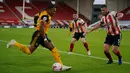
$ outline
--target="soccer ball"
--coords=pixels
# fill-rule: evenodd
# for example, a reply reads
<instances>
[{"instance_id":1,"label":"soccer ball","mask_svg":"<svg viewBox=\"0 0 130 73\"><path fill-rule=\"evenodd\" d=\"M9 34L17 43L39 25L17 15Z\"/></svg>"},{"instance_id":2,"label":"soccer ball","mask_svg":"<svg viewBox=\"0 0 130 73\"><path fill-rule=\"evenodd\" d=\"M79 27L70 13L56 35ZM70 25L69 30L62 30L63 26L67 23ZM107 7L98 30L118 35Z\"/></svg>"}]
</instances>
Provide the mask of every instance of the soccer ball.
<instances>
[{"instance_id":1,"label":"soccer ball","mask_svg":"<svg viewBox=\"0 0 130 73\"><path fill-rule=\"evenodd\" d=\"M52 65L53 71L56 71L57 72L62 70L62 65L59 63L55 63Z\"/></svg>"}]
</instances>

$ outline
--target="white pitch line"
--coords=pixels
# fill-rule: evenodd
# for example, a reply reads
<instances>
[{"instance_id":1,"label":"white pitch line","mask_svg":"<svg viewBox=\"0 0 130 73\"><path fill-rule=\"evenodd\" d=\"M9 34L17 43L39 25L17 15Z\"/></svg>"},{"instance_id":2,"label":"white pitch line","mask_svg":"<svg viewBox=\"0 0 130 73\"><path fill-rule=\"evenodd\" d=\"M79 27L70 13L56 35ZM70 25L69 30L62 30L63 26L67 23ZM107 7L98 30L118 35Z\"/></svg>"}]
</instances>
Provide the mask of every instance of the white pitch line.
<instances>
[{"instance_id":1,"label":"white pitch line","mask_svg":"<svg viewBox=\"0 0 130 73\"><path fill-rule=\"evenodd\" d=\"M6 43L7 43L7 41L1 40L0 41Z\"/></svg>"},{"instance_id":2,"label":"white pitch line","mask_svg":"<svg viewBox=\"0 0 130 73\"><path fill-rule=\"evenodd\" d=\"M92 56L90 56L82 54L77 53L73 53L71 54L84 57L88 57L96 59L104 60L108 60L108 59L100 57ZM130 62L123 61L124 64L130 64ZM59 52L68 54L68 52L63 51L59 51ZM119 62L117 60L113 60L115 62Z\"/></svg>"},{"instance_id":3,"label":"white pitch line","mask_svg":"<svg viewBox=\"0 0 130 73\"><path fill-rule=\"evenodd\" d=\"M70 55L75 55L79 56L92 58L102 60L108 60L108 59L100 57L92 56L90 56L82 54L77 53L73 53ZM63 53L68 54L68 52L58 50L58 52L59 52ZM130 62L123 61L122 63L126 64L130 64ZM7 43L7 41L1 40L0 41L1 42ZM47 50L49 49L44 48L40 48L40 49ZM119 62L117 60L113 60L115 62Z\"/></svg>"}]
</instances>

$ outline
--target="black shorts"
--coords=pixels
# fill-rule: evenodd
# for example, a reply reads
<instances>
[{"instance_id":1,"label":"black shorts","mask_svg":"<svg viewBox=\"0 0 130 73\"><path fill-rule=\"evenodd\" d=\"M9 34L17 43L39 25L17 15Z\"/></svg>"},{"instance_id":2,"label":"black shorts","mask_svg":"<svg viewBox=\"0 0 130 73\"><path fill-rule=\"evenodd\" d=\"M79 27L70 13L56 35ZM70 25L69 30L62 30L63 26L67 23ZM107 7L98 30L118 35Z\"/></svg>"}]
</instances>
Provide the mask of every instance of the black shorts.
<instances>
[{"instance_id":1,"label":"black shorts","mask_svg":"<svg viewBox=\"0 0 130 73\"><path fill-rule=\"evenodd\" d=\"M70 29L70 32L72 32L72 28L68 28Z\"/></svg>"},{"instance_id":2,"label":"black shorts","mask_svg":"<svg viewBox=\"0 0 130 73\"><path fill-rule=\"evenodd\" d=\"M85 36L84 36L82 31L82 33L78 33L76 31L73 37L74 38L78 41L80 37L83 38L85 38Z\"/></svg>"},{"instance_id":3,"label":"black shorts","mask_svg":"<svg viewBox=\"0 0 130 73\"><path fill-rule=\"evenodd\" d=\"M114 36L110 35L107 34L107 36L104 43L107 44L116 46L120 46L120 44L122 37L121 33L119 34Z\"/></svg>"},{"instance_id":4,"label":"black shorts","mask_svg":"<svg viewBox=\"0 0 130 73\"><path fill-rule=\"evenodd\" d=\"M39 45L43 45L41 46L45 47L44 40L42 36L41 34L40 36L40 32L38 30L34 32L32 36L32 38L30 44L36 46L34 47L38 47ZM46 37L49 43L50 42L52 41L47 37L47 33L46 35Z\"/></svg>"}]
</instances>

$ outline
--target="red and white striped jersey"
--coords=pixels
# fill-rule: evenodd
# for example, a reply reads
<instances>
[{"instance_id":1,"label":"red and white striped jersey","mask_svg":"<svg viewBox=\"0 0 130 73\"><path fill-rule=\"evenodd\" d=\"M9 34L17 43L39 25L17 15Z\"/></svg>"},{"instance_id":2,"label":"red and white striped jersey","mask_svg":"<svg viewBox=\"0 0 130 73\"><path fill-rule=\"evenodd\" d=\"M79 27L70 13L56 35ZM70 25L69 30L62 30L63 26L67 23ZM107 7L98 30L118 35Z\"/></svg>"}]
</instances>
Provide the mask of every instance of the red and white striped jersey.
<instances>
[{"instance_id":1,"label":"red and white striped jersey","mask_svg":"<svg viewBox=\"0 0 130 73\"><path fill-rule=\"evenodd\" d=\"M86 32L87 26L87 25L83 19L79 18L76 20L74 20L72 21L73 27L74 32L80 33L84 32L82 33Z\"/></svg>"},{"instance_id":2,"label":"red and white striped jersey","mask_svg":"<svg viewBox=\"0 0 130 73\"><path fill-rule=\"evenodd\" d=\"M115 35L119 34L121 30L120 29L119 25L119 21L117 17L118 13L115 11L111 11L113 12L109 12L107 16L103 16L100 21L101 26L106 26L107 30L107 34L111 35Z\"/></svg>"}]
</instances>

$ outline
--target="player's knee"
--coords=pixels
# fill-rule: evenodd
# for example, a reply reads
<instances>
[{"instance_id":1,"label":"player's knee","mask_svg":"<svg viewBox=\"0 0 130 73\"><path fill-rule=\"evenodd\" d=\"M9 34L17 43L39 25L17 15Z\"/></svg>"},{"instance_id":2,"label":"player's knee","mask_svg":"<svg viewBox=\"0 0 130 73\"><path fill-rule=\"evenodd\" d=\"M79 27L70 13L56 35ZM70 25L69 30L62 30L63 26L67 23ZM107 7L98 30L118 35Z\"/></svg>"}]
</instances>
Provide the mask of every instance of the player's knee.
<instances>
[{"instance_id":1,"label":"player's knee","mask_svg":"<svg viewBox=\"0 0 130 73\"><path fill-rule=\"evenodd\" d=\"M54 49L52 48L47 48L51 51Z\"/></svg>"},{"instance_id":2,"label":"player's knee","mask_svg":"<svg viewBox=\"0 0 130 73\"><path fill-rule=\"evenodd\" d=\"M77 41L75 40L73 40L72 39L71 44L73 44Z\"/></svg>"},{"instance_id":3,"label":"player's knee","mask_svg":"<svg viewBox=\"0 0 130 73\"><path fill-rule=\"evenodd\" d=\"M104 53L108 53L110 51L108 49L104 49Z\"/></svg>"},{"instance_id":4,"label":"player's knee","mask_svg":"<svg viewBox=\"0 0 130 73\"><path fill-rule=\"evenodd\" d=\"M82 43L85 44L86 42L86 40L82 40Z\"/></svg>"},{"instance_id":5,"label":"player's knee","mask_svg":"<svg viewBox=\"0 0 130 73\"><path fill-rule=\"evenodd\" d=\"M48 47L45 47L51 51L55 48L54 47L53 45L49 45Z\"/></svg>"},{"instance_id":6,"label":"player's knee","mask_svg":"<svg viewBox=\"0 0 130 73\"><path fill-rule=\"evenodd\" d=\"M113 52L117 52L118 50L118 46L114 46L112 49Z\"/></svg>"},{"instance_id":7,"label":"player's knee","mask_svg":"<svg viewBox=\"0 0 130 73\"><path fill-rule=\"evenodd\" d=\"M109 51L110 47L111 46L105 45L104 46L104 51Z\"/></svg>"},{"instance_id":8,"label":"player's knee","mask_svg":"<svg viewBox=\"0 0 130 73\"><path fill-rule=\"evenodd\" d=\"M104 53L109 53L109 51L104 50Z\"/></svg>"},{"instance_id":9,"label":"player's knee","mask_svg":"<svg viewBox=\"0 0 130 73\"><path fill-rule=\"evenodd\" d=\"M73 44L75 43L71 41L70 45L71 44Z\"/></svg>"},{"instance_id":10,"label":"player's knee","mask_svg":"<svg viewBox=\"0 0 130 73\"><path fill-rule=\"evenodd\" d=\"M112 49L112 52L117 52L119 50L116 49Z\"/></svg>"}]
</instances>

